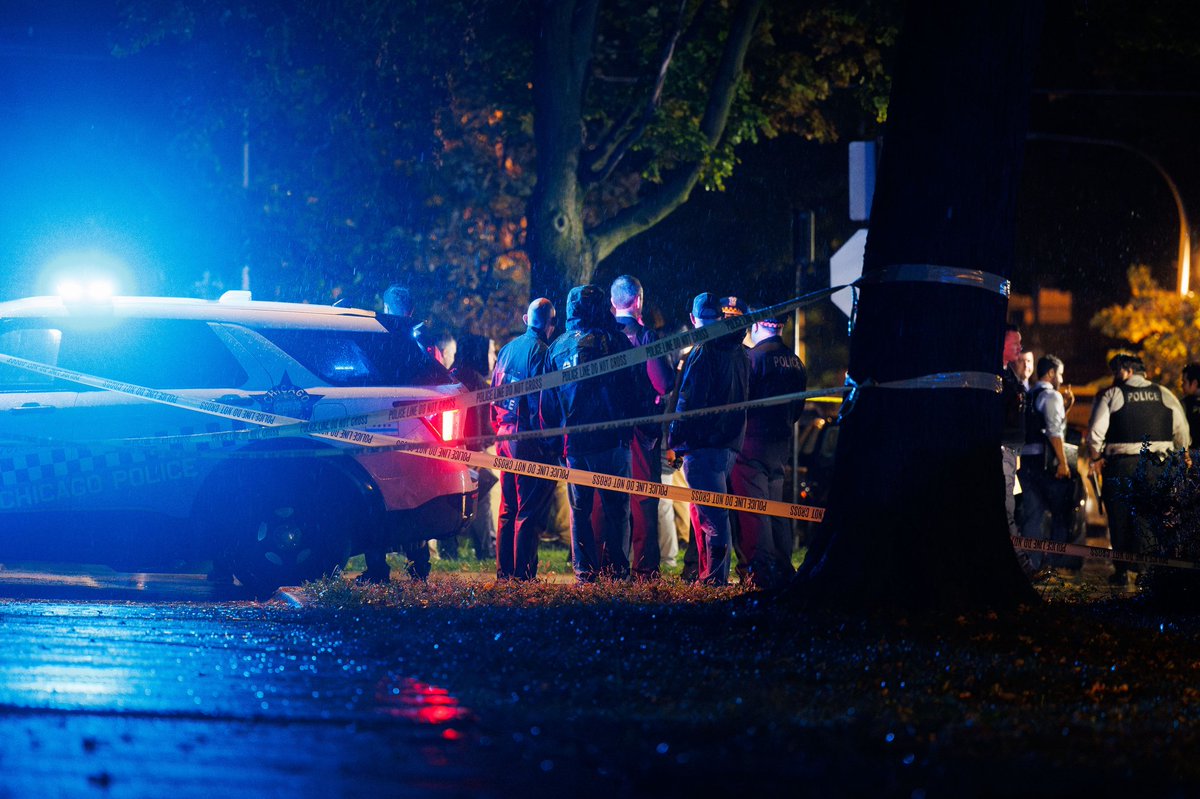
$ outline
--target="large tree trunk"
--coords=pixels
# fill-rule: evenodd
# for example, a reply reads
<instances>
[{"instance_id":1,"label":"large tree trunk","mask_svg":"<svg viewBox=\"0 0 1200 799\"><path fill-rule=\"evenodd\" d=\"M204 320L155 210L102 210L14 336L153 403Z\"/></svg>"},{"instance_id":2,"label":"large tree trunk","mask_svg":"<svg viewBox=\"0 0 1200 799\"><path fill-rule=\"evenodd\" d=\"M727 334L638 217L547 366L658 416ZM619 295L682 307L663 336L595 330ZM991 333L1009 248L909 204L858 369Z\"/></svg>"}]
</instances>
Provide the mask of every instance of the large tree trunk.
<instances>
[{"instance_id":1,"label":"large tree trunk","mask_svg":"<svg viewBox=\"0 0 1200 799\"><path fill-rule=\"evenodd\" d=\"M598 0L540 0L538 15L539 29L535 43L534 86L535 141L537 152L537 181L528 206L529 227L526 244L532 266L531 289L532 297L545 296L560 305L570 287L590 281L595 265L594 251L583 227L583 191L578 175L583 132L582 105L596 22Z\"/></svg>"},{"instance_id":2,"label":"large tree trunk","mask_svg":"<svg viewBox=\"0 0 1200 799\"><path fill-rule=\"evenodd\" d=\"M958 610L973 607L1008 607L1037 599L1017 564L1005 520L1000 449L1001 409L999 394L973 389L910 389L866 388L847 415L840 435L830 509L790 594L810 602L846 606ZM910 2L894 82L864 267L865 275L891 265L926 264L1010 275L1014 248L1015 212L1034 52L1041 15L1038 0L982 0L970 2ZM850 375L859 383L881 383L943 372L998 372L1007 304L1004 296L980 288L924 282L880 282L863 286L851 342Z\"/></svg>"}]
</instances>

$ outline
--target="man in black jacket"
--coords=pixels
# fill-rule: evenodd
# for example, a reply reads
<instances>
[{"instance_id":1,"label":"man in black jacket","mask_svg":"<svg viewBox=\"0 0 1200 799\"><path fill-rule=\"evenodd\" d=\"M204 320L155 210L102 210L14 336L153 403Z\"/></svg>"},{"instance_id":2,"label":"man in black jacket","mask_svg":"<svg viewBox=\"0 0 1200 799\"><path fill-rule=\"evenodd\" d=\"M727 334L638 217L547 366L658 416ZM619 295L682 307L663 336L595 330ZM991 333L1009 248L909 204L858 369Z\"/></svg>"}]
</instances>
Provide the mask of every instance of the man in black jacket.
<instances>
[{"instance_id":1,"label":"man in black jacket","mask_svg":"<svg viewBox=\"0 0 1200 799\"><path fill-rule=\"evenodd\" d=\"M570 499L573 566L578 582L593 582L601 575L619 579L629 576L630 499L628 494L570 483L568 490ZM568 369L632 348L627 337L617 328L609 307L609 298L603 290L593 284L573 288L568 294L566 332L550 346L546 363L547 371ZM631 418L638 412L637 392L627 384L632 374L637 380L638 370L621 370L541 392L542 427L573 426ZM630 440L633 432L628 428L567 434L564 444L565 460L571 468L630 478L631 474ZM600 507L597 524L593 525L592 510L598 492Z\"/></svg>"},{"instance_id":2,"label":"man in black jacket","mask_svg":"<svg viewBox=\"0 0 1200 799\"><path fill-rule=\"evenodd\" d=\"M783 499L784 463L790 455L790 444L795 416L803 407L803 399L789 404L766 406L748 410L744 444L736 459L731 481L734 492L742 496L779 501ZM791 560L793 546L791 524L789 519L739 511L737 539L739 574L744 582L750 582L759 587L769 587L780 584L795 572ZM786 317L768 317L751 326L750 335L754 345L748 352L750 362L749 395L751 400L760 399L805 391L807 384L807 375L804 363L784 342L780 333Z\"/></svg>"},{"instance_id":3,"label":"man in black jacket","mask_svg":"<svg viewBox=\"0 0 1200 799\"><path fill-rule=\"evenodd\" d=\"M742 447L746 424L745 410L678 420L671 422L667 445L683 456L683 471L690 487L697 491L728 493L730 475L736 454ZM679 412L744 402L748 395L749 360L739 334L729 334L695 346L685 362L675 411ZM731 537L729 513L727 509L693 503L691 509L693 531L699 550L699 580L708 584L727 585L729 576ZM715 295L705 292L693 299L691 320L694 327L701 328L724 318L721 302Z\"/></svg>"},{"instance_id":4,"label":"man in black jacket","mask_svg":"<svg viewBox=\"0 0 1200 799\"><path fill-rule=\"evenodd\" d=\"M536 578L538 562L537 551L540 536L546 529L555 482L538 477L501 472L501 497L496 550L498 579L532 580ZM498 353L491 383L493 387L516 382L544 373L549 338L555 325L555 309L547 298L539 298L532 301L523 319L528 328L524 334L505 345ZM499 435L540 429L540 394L536 393L502 399L492 404L492 424ZM496 443L497 456L547 463L558 463L554 444L545 439L519 441L503 440Z\"/></svg>"},{"instance_id":5,"label":"man in black jacket","mask_svg":"<svg viewBox=\"0 0 1200 799\"><path fill-rule=\"evenodd\" d=\"M631 565L634 576L639 579L656 579L659 575L661 556L658 517L658 497L638 496L631 499ZM610 288L610 297L617 325L634 347L647 345L659 339L655 331L642 323L643 289L637 278L624 274L615 279ZM647 361L644 368L646 380L640 380L641 375L634 375L632 370L625 377L630 391L639 390L640 416L662 413L666 395L673 389L674 372L669 356L661 356ZM662 475L661 424L650 424L636 427L631 444L631 476L636 480L659 483Z\"/></svg>"}]
</instances>

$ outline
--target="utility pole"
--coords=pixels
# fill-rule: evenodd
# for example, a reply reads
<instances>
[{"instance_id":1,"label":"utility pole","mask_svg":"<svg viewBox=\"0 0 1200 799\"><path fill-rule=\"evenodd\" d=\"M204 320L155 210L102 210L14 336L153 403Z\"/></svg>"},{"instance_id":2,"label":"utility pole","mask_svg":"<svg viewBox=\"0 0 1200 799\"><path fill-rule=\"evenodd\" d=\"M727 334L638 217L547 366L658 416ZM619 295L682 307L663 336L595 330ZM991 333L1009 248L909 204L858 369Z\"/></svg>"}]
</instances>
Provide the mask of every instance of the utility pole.
<instances>
[{"instance_id":1,"label":"utility pole","mask_svg":"<svg viewBox=\"0 0 1200 799\"><path fill-rule=\"evenodd\" d=\"M800 296L812 287L812 272L815 267L815 211L794 209L792 216L793 257L795 264L795 296ZM792 502L799 502L799 446L800 420L796 418L793 422L792 441ZM794 350L807 365L807 354L805 344L805 312L803 308L797 308L794 317ZM796 538L800 522L792 520L792 537Z\"/></svg>"},{"instance_id":2,"label":"utility pole","mask_svg":"<svg viewBox=\"0 0 1200 799\"><path fill-rule=\"evenodd\" d=\"M792 218L792 232L793 258L795 266L795 296L799 296L812 288L812 272L815 267L815 212L808 210L793 209ZM794 325L794 349L801 358L807 362L805 343L805 317L803 309L799 308L795 310Z\"/></svg>"}]
</instances>

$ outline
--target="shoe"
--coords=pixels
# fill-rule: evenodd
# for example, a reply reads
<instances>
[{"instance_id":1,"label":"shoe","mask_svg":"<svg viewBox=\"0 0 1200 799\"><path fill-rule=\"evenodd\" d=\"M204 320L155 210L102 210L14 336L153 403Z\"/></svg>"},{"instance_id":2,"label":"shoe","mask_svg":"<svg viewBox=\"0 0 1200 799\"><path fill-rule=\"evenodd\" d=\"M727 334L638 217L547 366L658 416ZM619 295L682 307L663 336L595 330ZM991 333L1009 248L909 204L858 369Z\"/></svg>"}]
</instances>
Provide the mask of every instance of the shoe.
<instances>
[{"instance_id":1,"label":"shoe","mask_svg":"<svg viewBox=\"0 0 1200 799\"><path fill-rule=\"evenodd\" d=\"M373 571L369 569L356 576L355 581L356 584L387 584L390 580L390 571L386 572L379 570Z\"/></svg>"},{"instance_id":2,"label":"shoe","mask_svg":"<svg viewBox=\"0 0 1200 799\"><path fill-rule=\"evenodd\" d=\"M1031 581L1035 584L1051 584L1059 581L1058 575L1052 567L1047 566L1043 566L1031 577Z\"/></svg>"}]
</instances>

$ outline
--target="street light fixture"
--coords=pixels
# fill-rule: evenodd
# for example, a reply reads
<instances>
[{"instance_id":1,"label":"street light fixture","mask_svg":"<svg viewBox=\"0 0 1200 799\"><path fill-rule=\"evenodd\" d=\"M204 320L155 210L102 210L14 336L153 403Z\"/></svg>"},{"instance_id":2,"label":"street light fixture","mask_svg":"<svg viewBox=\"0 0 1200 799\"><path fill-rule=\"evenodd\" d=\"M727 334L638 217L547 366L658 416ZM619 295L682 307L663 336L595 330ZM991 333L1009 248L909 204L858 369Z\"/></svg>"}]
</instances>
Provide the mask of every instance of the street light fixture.
<instances>
[{"instance_id":1,"label":"street light fixture","mask_svg":"<svg viewBox=\"0 0 1200 799\"><path fill-rule=\"evenodd\" d=\"M1133 154L1149 163L1165 181L1174 199L1179 219L1179 241L1178 268L1179 292L1181 296L1187 296L1190 291L1190 259L1191 253L1190 232L1185 208L1178 188L1170 176L1156 159L1138 148L1120 141L1075 136L1052 134L1031 133L1026 136L1028 140L1094 145L1114 147Z\"/></svg>"}]
</instances>

